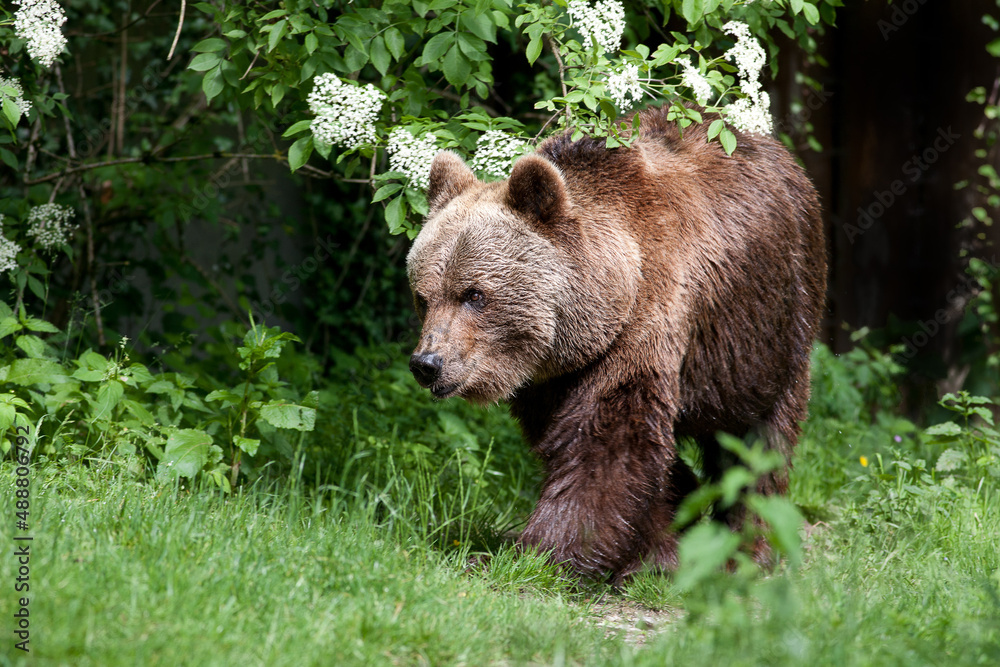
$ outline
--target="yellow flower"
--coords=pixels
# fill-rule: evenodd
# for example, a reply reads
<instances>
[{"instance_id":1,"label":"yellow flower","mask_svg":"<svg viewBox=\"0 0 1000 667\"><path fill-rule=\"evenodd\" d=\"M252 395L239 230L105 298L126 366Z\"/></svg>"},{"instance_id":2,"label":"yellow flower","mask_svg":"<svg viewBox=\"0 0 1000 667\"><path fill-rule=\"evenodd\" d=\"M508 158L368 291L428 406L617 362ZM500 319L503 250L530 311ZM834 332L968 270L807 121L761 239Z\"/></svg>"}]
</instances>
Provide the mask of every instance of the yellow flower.
<instances>
[{"instance_id":1,"label":"yellow flower","mask_svg":"<svg viewBox=\"0 0 1000 667\"><path fill-rule=\"evenodd\" d=\"M863 467L867 467L869 462L868 461L867 457L863 456L860 456L860 460L859 458L860 463Z\"/></svg>"}]
</instances>

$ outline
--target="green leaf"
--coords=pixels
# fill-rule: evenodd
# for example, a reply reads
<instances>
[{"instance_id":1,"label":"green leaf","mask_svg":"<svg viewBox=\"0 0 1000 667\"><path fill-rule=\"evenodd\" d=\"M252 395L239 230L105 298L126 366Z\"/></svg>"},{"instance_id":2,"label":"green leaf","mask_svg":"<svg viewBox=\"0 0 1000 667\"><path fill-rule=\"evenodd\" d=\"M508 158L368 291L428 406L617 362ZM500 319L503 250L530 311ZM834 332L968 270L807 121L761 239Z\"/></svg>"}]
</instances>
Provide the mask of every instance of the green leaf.
<instances>
[{"instance_id":1,"label":"green leaf","mask_svg":"<svg viewBox=\"0 0 1000 667\"><path fill-rule=\"evenodd\" d=\"M273 25L269 35L268 44L268 52L272 52L287 30L287 21L283 19Z\"/></svg>"},{"instance_id":2,"label":"green leaf","mask_svg":"<svg viewBox=\"0 0 1000 667\"><path fill-rule=\"evenodd\" d=\"M28 317L24 323L29 330L39 332L54 333L58 333L59 329L47 321L32 317Z\"/></svg>"},{"instance_id":3,"label":"green leaf","mask_svg":"<svg viewBox=\"0 0 1000 667\"><path fill-rule=\"evenodd\" d=\"M293 404L277 402L273 401L260 407L260 417L277 428L287 428L302 431L313 431L316 413L315 409Z\"/></svg>"},{"instance_id":4,"label":"green leaf","mask_svg":"<svg viewBox=\"0 0 1000 667\"><path fill-rule=\"evenodd\" d=\"M220 66L206 73L202 83L202 88L209 102L215 97L220 94L224 87L224 80Z\"/></svg>"},{"instance_id":5,"label":"green leaf","mask_svg":"<svg viewBox=\"0 0 1000 667\"><path fill-rule=\"evenodd\" d=\"M163 457L158 468L157 476L163 479L175 479L179 477L192 478L203 468L207 461L209 449L212 442L211 436L201 430L191 429L183 429L172 434L168 439Z\"/></svg>"},{"instance_id":6,"label":"green leaf","mask_svg":"<svg viewBox=\"0 0 1000 667\"><path fill-rule=\"evenodd\" d=\"M0 339L1 339L11 334L24 328L24 326L14 317L7 317L0 320Z\"/></svg>"},{"instance_id":7,"label":"green leaf","mask_svg":"<svg viewBox=\"0 0 1000 667\"><path fill-rule=\"evenodd\" d=\"M395 194L404 187L403 185L396 183L391 183L385 185L378 189L373 198L371 203L376 203L385 199Z\"/></svg>"},{"instance_id":8,"label":"green leaf","mask_svg":"<svg viewBox=\"0 0 1000 667\"><path fill-rule=\"evenodd\" d=\"M681 591L690 591L726 563L730 557L734 555L741 539L727 528L715 523L705 523L691 528L683 537L678 546L679 567L675 577L675 584Z\"/></svg>"},{"instance_id":9,"label":"green leaf","mask_svg":"<svg viewBox=\"0 0 1000 667\"><path fill-rule=\"evenodd\" d=\"M128 412L130 413L143 424L147 426L153 425L155 421L153 416L146 408L136 401L129 399L125 399L122 403Z\"/></svg>"},{"instance_id":10,"label":"green leaf","mask_svg":"<svg viewBox=\"0 0 1000 667\"><path fill-rule=\"evenodd\" d=\"M405 39L399 30L393 27L389 27L385 32L384 36L385 44L394 58L398 61L403 57L405 50Z\"/></svg>"},{"instance_id":11,"label":"green leaf","mask_svg":"<svg viewBox=\"0 0 1000 667\"><path fill-rule=\"evenodd\" d=\"M440 33L428 40L424 47L422 54L422 59L424 63L431 63L439 61L454 43L454 33L447 32L445 33Z\"/></svg>"},{"instance_id":12,"label":"green leaf","mask_svg":"<svg viewBox=\"0 0 1000 667\"><path fill-rule=\"evenodd\" d=\"M310 134L296 140L289 149L288 158L291 171L294 172L306 163L313 150L313 136Z\"/></svg>"},{"instance_id":13,"label":"green leaf","mask_svg":"<svg viewBox=\"0 0 1000 667\"><path fill-rule=\"evenodd\" d=\"M0 148L0 159L7 165L13 169L17 170L19 166L16 156L10 151L4 148Z\"/></svg>"},{"instance_id":14,"label":"green leaf","mask_svg":"<svg viewBox=\"0 0 1000 667\"><path fill-rule=\"evenodd\" d=\"M304 41L308 54L313 54L318 47L318 39L313 31L306 34Z\"/></svg>"},{"instance_id":15,"label":"green leaf","mask_svg":"<svg viewBox=\"0 0 1000 667\"><path fill-rule=\"evenodd\" d=\"M496 43L496 27L492 20L492 15L485 13L476 16L474 12L465 11L461 17L461 22L468 31L482 39L492 43Z\"/></svg>"},{"instance_id":16,"label":"green leaf","mask_svg":"<svg viewBox=\"0 0 1000 667\"><path fill-rule=\"evenodd\" d=\"M233 391L226 389L221 390L215 390L209 393L205 398L206 401L217 401L215 400L227 401L231 403L239 403L242 399L241 395Z\"/></svg>"},{"instance_id":17,"label":"green leaf","mask_svg":"<svg viewBox=\"0 0 1000 667\"><path fill-rule=\"evenodd\" d=\"M109 380L103 384L99 388L96 401L94 418L110 419L112 415L112 411L117 405L121 399L124 393L124 387L122 383L117 380Z\"/></svg>"},{"instance_id":18,"label":"green leaf","mask_svg":"<svg viewBox=\"0 0 1000 667\"><path fill-rule=\"evenodd\" d=\"M790 0L790 6L794 14L797 14L803 11L804 0Z\"/></svg>"},{"instance_id":19,"label":"green leaf","mask_svg":"<svg viewBox=\"0 0 1000 667\"><path fill-rule=\"evenodd\" d=\"M378 36L372 40L369 53L371 61L374 67L384 76L387 72L391 63L391 59L382 36Z\"/></svg>"},{"instance_id":20,"label":"green leaf","mask_svg":"<svg viewBox=\"0 0 1000 667\"><path fill-rule=\"evenodd\" d=\"M994 420L993 415L991 409L984 407L976 407L969 410L970 415L975 414L981 417L985 421L991 425L994 425Z\"/></svg>"},{"instance_id":21,"label":"green leaf","mask_svg":"<svg viewBox=\"0 0 1000 667\"><path fill-rule=\"evenodd\" d=\"M38 337L30 334L21 335L16 338L16 345L22 349L31 358L43 358L46 344Z\"/></svg>"},{"instance_id":22,"label":"green leaf","mask_svg":"<svg viewBox=\"0 0 1000 667\"><path fill-rule=\"evenodd\" d=\"M226 49L227 43L219 37L213 37L201 41L191 48L192 51L200 53L208 53L220 51Z\"/></svg>"},{"instance_id":23,"label":"green leaf","mask_svg":"<svg viewBox=\"0 0 1000 667\"><path fill-rule=\"evenodd\" d=\"M462 86L466 83L471 72L471 64L462 54L457 44L452 46L445 57L443 69L446 79L454 86L458 87Z\"/></svg>"},{"instance_id":24,"label":"green leaf","mask_svg":"<svg viewBox=\"0 0 1000 667\"><path fill-rule=\"evenodd\" d=\"M202 53L195 57L189 65L188 69L201 72L206 71L218 66L221 61L221 59L219 55L215 53Z\"/></svg>"},{"instance_id":25,"label":"green leaf","mask_svg":"<svg viewBox=\"0 0 1000 667\"><path fill-rule=\"evenodd\" d=\"M724 129L725 125L724 121L720 119L717 119L711 123L707 132L707 138L710 140L714 139Z\"/></svg>"},{"instance_id":26,"label":"green leaf","mask_svg":"<svg viewBox=\"0 0 1000 667\"><path fill-rule=\"evenodd\" d=\"M541 36L536 37L531 39L527 48L526 54L529 64L533 64L540 54L543 46Z\"/></svg>"},{"instance_id":27,"label":"green leaf","mask_svg":"<svg viewBox=\"0 0 1000 667\"><path fill-rule=\"evenodd\" d=\"M258 449L260 443L260 439L254 439L242 437L237 435L233 437L233 442L235 446L249 455L254 456Z\"/></svg>"},{"instance_id":28,"label":"green leaf","mask_svg":"<svg viewBox=\"0 0 1000 667\"><path fill-rule=\"evenodd\" d=\"M11 125L15 126L17 125L21 115L21 109L14 103L12 99L4 96L2 104L3 112Z\"/></svg>"},{"instance_id":29,"label":"green leaf","mask_svg":"<svg viewBox=\"0 0 1000 667\"><path fill-rule=\"evenodd\" d=\"M16 410L13 405L5 403L0 403L0 439L3 436L14 422L16 415Z\"/></svg>"},{"instance_id":30,"label":"green leaf","mask_svg":"<svg viewBox=\"0 0 1000 667\"><path fill-rule=\"evenodd\" d=\"M67 375L61 365L48 359L17 359L11 365L8 371L6 381L10 383L25 386L37 384L62 382L67 379Z\"/></svg>"},{"instance_id":31,"label":"green leaf","mask_svg":"<svg viewBox=\"0 0 1000 667\"><path fill-rule=\"evenodd\" d=\"M803 524L803 517L793 503L786 498L778 496L769 496L751 495L747 502L750 508L755 512L769 525L770 529L766 534L767 539L780 553L784 554L793 567L802 562L802 546L799 532Z\"/></svg>"},{"instance_id":32,"label":"green leaf","mask_svg":"<svg viewBox=\"0 0 1000 667\"><path fill-rule=\"evenodd\" d=\"M755 482L756 478L754 474L745 467L739 465L731 467L727 470L719 484L720 490L723 496L721 500L723 507L730 507L735 503L743 489L747 488Z\"/></svg>"},{"instance_id":33,"label":"green leaf","mask_svg":"<svg viewBox=\"0 0 1000 667\"><path fill-rule=\"evenodd\" d=\"M303 131L309 130L313 119L305 119L307 120L302 120L295 123L286 130L282 135L283 138L287 138Z\"/></svg>"},{"instance_id":34,"label":"green leaf","mask_svg":"<svg viewBox=\"0 0 1000 667\"><path fill-rule=\"evenodd\" d=\"M986 45L986 50L994 57L1000 57L1000 38L997 38Z\"/></svg>"},{"instance_id":35,"label":"green leaf","mask_svg":"<svg viewBox=\"0 0 1000 667\"><path fill-rule=\"evenodd\" d=\"M954 437L962 434L962 430L961 427L955 423L949 421L929 427L925 431L925 435L936 436Z\"/></svg>"},{"instance_id":36,"label":"green leaf","mask_svg":"<svg viewBox=\"0 0 1000 667\"><path fill-rule=\"evenodd\" d=\"M803 15L810 24L814 25L818 23L820 19L820 13L816 6L811 4L805 4L803 7Z\"/></svg>"},{"instance_id":37,"label":"green leaf","mask_svg":"<svg viewBox=\"0 0 1000 667\"><path fill-rule=\"evenodd\" d=\"M403 196L400 196L390 201L385 210L385 217L389 230L394 233L403 226L406 216L406 207Z\"/></svg>"},{"instance_id":38,"label":"green leaf","mask_svg":"<svg viewBox=\"0 0 1000 667\"><path fill-rule=\"evenodd\" d=\"M681 10L682 16L687 20L691 27L696 26L701 20L704 13L704 0L683 0Z\"/></svg>"},{"instance_id":39,"label":"green leaf","mask_svg":"<svg viewBox=\"0 0 1000 667\"><path fill-rule=\"evenodd\" d=\"M737 146L737 141L735 135L727 128L722 130L719 136L721 144L727 154L730 155L734 152Z\"/></svg>"},{"instance_id":40,"label":"green leaf","mask_svg":"<svg viewBox=\"0 0 1000 667\"><path fill-rule=\"evenodd\" d=\"M939 457L936 464L935 469L940 472L949 472L961 469L965 462L965 454L959 450L953 449L946 449Z\"/></svg>"},{"instance_id":41,"label":"green leaf","mask_svg":"<svg viewBox=\"0 0 1000 667\"><path fill-rule=\"evenodd\" d=\"M94 382L104 380L105 373L102 371L94 369L90 369L80 368L73 372L71 376L72 378L87 382Z\"/></svg>"}]
</instances>

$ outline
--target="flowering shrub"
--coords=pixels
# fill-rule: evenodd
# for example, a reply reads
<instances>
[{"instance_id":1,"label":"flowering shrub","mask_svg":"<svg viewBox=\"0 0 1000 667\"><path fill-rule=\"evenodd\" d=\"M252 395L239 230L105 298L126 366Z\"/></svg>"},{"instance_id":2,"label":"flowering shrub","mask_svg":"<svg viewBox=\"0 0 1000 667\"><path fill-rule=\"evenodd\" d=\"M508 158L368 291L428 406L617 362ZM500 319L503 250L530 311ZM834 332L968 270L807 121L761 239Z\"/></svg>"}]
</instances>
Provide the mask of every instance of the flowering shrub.
<instances>
[{"instance_id":1,"label":"flowering shrub","mask_svg":"<svg viewBox=\"0 0 1000 667\"><path fill-rule=\"evenodd\" d=\"M30 57L44 67L49 68L61 53L67 42L61 31L61 27L66 21L66 16L61 6L54 0L22 0L14 2L19 6L14 15L15 34L26 42Z\"/></svg>"},{"instance_id":2,"label":"flowering shrub","mask_svg":"<svg viewBox=\"0 0 1000 667\"><path fill-rule=\"evenodd\" d=\"M370 84L364 87L355 86L344 82L334 74L327 73L316 77L313 89L307 99L311 113L315 115L310 126L313 135L318 142L325 144L333 144L349 149L355 149L374 143L376 139L375 125L386 95Z\"/></svg>"},{"instance_id":3,"label":"flowering shrub","mask_svg":"<svg viewBox=\"0 0 1000 667\"><path fill-rule=\"evenodd\" d=\"M611 149L626 150L637 128L625 114L649 104L665 105L681 125L700 122L713 110L709 134L728 151L736 150L740 128L765 132L767 64L778 30L813 51L813 36L831 22L840 0L669 0L665 2L592 0L514 3L509 0L319 0L249 3L232 0L127 9L106 3L24 0L0 5L0 286L33 360L46 358L38 344L52 338L48 324L65 333L84 322L88 346L104 352L125 330L139 338L140 319L152 322L140 344L168 349L179 358L196 355L199 317L246 318L248 310L324 328L303 338L321 346L389 339L406 328L405 294L398 289L406 239L390 239L388 233L415 235L426 205L430 161L439 150L455 151L484 180L505 178L516 159L556 132L602 138ZM295 183L306 177L322 180L322 187L298 189L308 215L283 215L268 174L253 167L273 161L290 167ZM313 243L312 256L290 267L275 240L288 235L286 246ZM207 238L220 241L207 261L196 246ZM161 289L172 290L169 304L152 303ZM267 277L249 275L266 263Z\"/></svg>"},{"instance_id":4,"label":"flowering shrub","mask_svg":"<svg viewBox=\"0 0 1000 667\"><path fill-rule=\"evenodd\" d=\"M27 235L33 237L42 249L51 250L58 246L65 244L76 227L69 222L74 214L73 209L57 204L46 204L32 208L27 219L28 230Z\"/></svg>"},{"instance_id":5,"label":"flowering shrub","mask_svg":"<svg viewBox=\"0 0 1000 667\"><path fill-rule=\"evenodd\" d=\"M276 9L227 0L195 5L179 21L170 52L184 31L203 30L188 66L210 105L232 104L282 128L291 145L273 154L295 170L369 184L392 232L416 235L418 216L425 212L429 165L436 151L448 148L469 159L482 178L505 178L514 160L550 134L563 131L604 138L609 148L629 146L638 122L619 117L646 104L669 105L672 118L682 125L703 121L705 111L721 113L708 132L730 153L738 146L736 131L770 133L770 102L761 81L768 50L775 52L771 32L780 29L811 50L815 45L811 34L832 22L840 0L725 0L645 2L630 8L619 0L563 0L515 5L509 0L455 0L317 3L293 0ZM57 0L22 0L0 15L0 39L7 37L11 57L25 56L38 68L59 74L59 62L67 56L66 12ZM33 118L57 115L63 96L25 89L26 78L0 73L0 94L4 121L10 130ZM494 74L493 59L510 47L511 65L528 68L534 82L519 89L504 89ZM13 238L21 246L34 241L44 248L67 231L57 225L49 235ZM653 30L651 19L686 31ZM0 146L0 157L9 165L18 161Z\"/></svg>"},{"instance_id":6,"label":"flowering shrub","mask_svg":"<svg viewBox=\"0 0 1000 667\"><path fill-rule=\"evenodd\" d=\"M529 147L528 143L501 130L488 130L480 136L477 142L475 154L470 164L472 170L494 178L504 178L509 175L514 160L525 152Z\"/></svg>"},{"instance_id":7,"label":"flowering shrub","mask_svg":"<svg viewBox=\"0 0 1000 667\"><path fill-rule=\"evenodd\" d=\"M625 14L623 5L616 0L599 0L592 6L585 0L570 0L567 10L577 29L584 37L584 41L589 47L598 48L605 53L614 53L620 50L622 38L625 28Z\"/></svg>"}]
</instances>

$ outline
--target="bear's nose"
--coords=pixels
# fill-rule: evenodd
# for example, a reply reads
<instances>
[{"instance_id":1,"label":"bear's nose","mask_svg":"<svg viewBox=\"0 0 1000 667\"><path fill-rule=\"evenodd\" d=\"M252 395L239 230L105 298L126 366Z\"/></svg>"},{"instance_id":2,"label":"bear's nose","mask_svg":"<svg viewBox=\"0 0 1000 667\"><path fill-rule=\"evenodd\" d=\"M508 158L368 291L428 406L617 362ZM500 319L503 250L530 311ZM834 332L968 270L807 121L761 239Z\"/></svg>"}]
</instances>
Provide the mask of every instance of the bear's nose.
<instances>
[{"instance_id":1,"label":"bear's nose","mask_svg":"<svg viewBox=\"0 0 1000 667\"><path fill-rule=\"evenodd\" d=\"M439 354L433 353L425 354L413 354L408 365L415 378L421 386L427 387L437 380L440 374L443 363Z\"/></svg>"}]
</instances>

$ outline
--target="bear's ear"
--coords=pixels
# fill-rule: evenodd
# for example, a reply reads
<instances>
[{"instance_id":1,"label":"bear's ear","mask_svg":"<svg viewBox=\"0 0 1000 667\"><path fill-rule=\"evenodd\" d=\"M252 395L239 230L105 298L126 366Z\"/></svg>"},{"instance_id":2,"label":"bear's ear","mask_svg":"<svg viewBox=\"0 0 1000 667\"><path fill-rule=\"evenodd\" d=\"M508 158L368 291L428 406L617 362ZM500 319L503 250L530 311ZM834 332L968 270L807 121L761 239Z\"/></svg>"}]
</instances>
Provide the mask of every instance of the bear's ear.
<instances>
[{"instance_id":1,"label":"bear's ear","mask_svg":"<svg viewBox=\"0 0 1000 667\"><path fill-rule=\"evenodd\" d=\"M437 154L432 162L427 197L430 211L429 215L445 207L450 201L477 182L475 175L457 155L449 151L442 151Z\"/></svg>"},{"instance_id":2,"label":"bear's ear","mask_svg":"<svg viewBox=\"0 0 1000 667\"><path fill-rule=\"evenodd\" d=\"M550 223L563 212L567 206L567 196L563 178L556 168L547 160L537 155L526 155L516 162L508 181L507 205L517 212L529 219L544 223Z\"/></svg>"}]
</instances>

